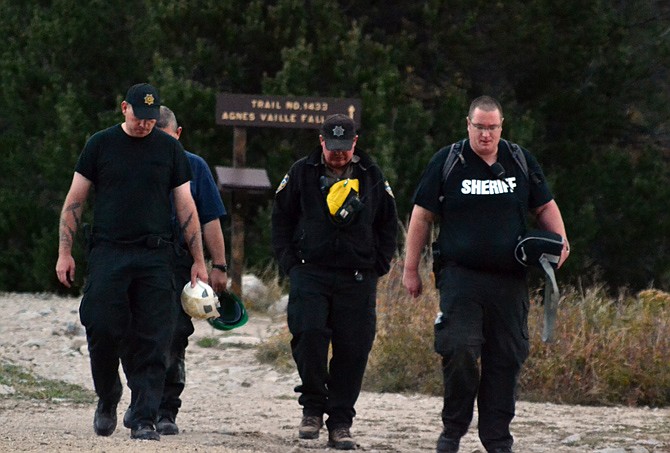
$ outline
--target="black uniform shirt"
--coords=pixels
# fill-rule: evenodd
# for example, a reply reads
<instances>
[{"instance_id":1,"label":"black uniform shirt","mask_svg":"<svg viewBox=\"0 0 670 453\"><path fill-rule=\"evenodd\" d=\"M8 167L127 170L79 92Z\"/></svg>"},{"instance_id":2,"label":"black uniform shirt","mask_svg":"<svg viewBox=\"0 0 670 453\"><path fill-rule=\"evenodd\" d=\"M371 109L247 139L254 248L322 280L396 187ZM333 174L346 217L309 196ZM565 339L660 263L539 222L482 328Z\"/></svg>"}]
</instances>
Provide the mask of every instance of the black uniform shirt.
<instances>
[{"instance_id":1,"label":"black uniform shirt","mask_svg":"<svg viewBox=\"0 0 670 453\"><path fill-rule=\"evenodd\" d=\"M388 272L391 260L396 250L397 216L395 202L390 188L386 182L380 169L366 154L356 148L355 154L361 160L352 163L352 178L359 179L363 208L345 222L336 221L329 212L325 195L321 188L320 177L326 174L321 158L322 148L318 147L308 156L299 160L293 165L276 191L272 215L272 243L283 274L287 274L294 265L300 263L309 263L332 267L354 269L374 269L380 276Z\"/></svg>"},{"instance_id":2,"label":"black uniform shirt","mask_svg":"<svg viewBox=\"0 0 670 453\"><path fill-rule=\"evenodd\" d=\"M74 170L93 182L95 189L94 222L94 233L108 240L131 241L150 234L168 237L172 235L170 193L174 188L192 179L189 162L179 141L155 128L144 139L128 136L119 124L96 133L87 141Z\"/></svg>"},{"instance_id":3,"label":"black uniform shirt","mask_svg":"<svg viewBox=\"0 0 670 453\"><path fill-rule=\"evenodd\" d=\"M519 237L525 229L526 215L529 209L537 208L553 199L537 160L527 150L522 150L526 158L531 178L527 178L505 145L501 143L498 150L498 162L505 168L505 175L499 178L495 175L488 164L473 152L466 140L462 153L466 163L457 162L446 181L442 181L442 167L449 151L449 146L435 154L424 172L414 196L413 203L439 215L441 219L438 243L443 257L466 267L498 271L517 271L521 267L514 258L513 251Z\"/></svg>"}]
</instances>

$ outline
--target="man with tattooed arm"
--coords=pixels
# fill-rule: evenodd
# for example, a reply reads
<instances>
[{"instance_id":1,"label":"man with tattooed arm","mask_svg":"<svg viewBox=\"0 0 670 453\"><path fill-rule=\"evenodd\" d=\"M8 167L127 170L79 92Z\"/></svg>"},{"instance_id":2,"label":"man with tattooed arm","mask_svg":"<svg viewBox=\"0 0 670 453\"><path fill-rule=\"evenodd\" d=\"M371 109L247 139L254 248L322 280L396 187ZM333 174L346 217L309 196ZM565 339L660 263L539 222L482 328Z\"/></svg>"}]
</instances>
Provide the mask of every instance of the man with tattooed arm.
<instances>
[{"instance_id":1,"label":"man with tattooed arm","mask_svg":"<svg viewBox=\"0 0 670 453\"><path fill-rule=\"evenodd\" d=\"M191 283L194 287L196 280L209 281L203 253L200 223L190 189L191 170L189 162L179 141L155 128L161 103L157 89L146 83L131 86L120 106L125 122L95 133L87 142L76 165L73 179L61 213L59 232L59 249L56 273L61 283L70 288L75 276L75 262L72 256L72 248L76 232L80 227L83 208L92 187L95 191L94 220L88 240L88 270L79 311L81 321L86 330L93 382L99 399L93 422L95 434L107 437L114 432L117 422L116 410L122 393L122 386L119 374L119 358L126 353L132 357L133 368L125 371L134 404L130 437L134 439L160 440L155 424L166 374L166 359L179 308L177 304L169 303L175 291L174 269L175 253L170 194L174 196L177 218L194 263L191 269Z\"/></svg>"}]
</instances>

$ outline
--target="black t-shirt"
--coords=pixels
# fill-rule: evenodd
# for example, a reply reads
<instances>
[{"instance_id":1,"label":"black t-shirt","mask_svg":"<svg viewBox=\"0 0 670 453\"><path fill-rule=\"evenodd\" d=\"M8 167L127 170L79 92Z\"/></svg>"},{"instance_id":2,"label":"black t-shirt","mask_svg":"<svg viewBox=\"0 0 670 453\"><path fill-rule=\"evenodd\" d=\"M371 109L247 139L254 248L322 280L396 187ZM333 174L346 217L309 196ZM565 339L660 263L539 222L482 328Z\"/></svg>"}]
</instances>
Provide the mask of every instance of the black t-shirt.
<instances>
[{"instance_id":1,"label":"black t-shirt","mask_svg":"<svg viewBox=\"0 0 670 453\"><path fill-rule=\"evenodd\" d=\"M519 237L525 229L526 215L529 209L537 208L553 199L537 160L523 149L531 178L526 177L506 146L501 142L498 151L498 162L505 168L505 174L501 179L495 175L488 164L472 151L467 140L462 149L465 165L457 162L446 182L442 182L442 167L449 151L449 146L435 154L424 172L414 195L413 203L418 205L440 216L441 220L438 242L442 255L445 259L469 268L499 271L518 271L519 265L514 258L513 251Z\"/></svg>"},{"instance_id":2,"label":"black t-shirt","mask_svg":"<svg viewBox=\"0 0 670 453\"><path fill-rule=\"evenodd\" d=\"M131 241L150 234L155 234L168 237L172 234L170 192L191 179L190 165L182 146L176 139L154 128L147 137L137 138L126 135L120 124L96 133L88 140L74 169L93 183L95 188L94 223L94 233L108 240Z\"/></svg>"}]
</instances>

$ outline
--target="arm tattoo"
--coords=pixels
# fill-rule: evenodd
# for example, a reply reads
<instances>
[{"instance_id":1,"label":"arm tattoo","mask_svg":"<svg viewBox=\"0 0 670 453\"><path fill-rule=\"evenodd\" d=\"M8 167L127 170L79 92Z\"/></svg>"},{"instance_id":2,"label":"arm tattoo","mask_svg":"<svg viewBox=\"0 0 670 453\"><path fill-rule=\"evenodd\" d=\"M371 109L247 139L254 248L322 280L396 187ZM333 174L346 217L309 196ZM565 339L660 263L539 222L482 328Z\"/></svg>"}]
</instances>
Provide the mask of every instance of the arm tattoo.
<instances>
[{"instance_id":1,"label":"arm tattoo","mask_svg":"<svg viewBox=\"0 0 670 453\"><path fill-rule=\"evenodd\" d=\"M79 202L75 202L63 209L63 213L61 217L60 242L65 245L72 246L74 242L74 236L81 223L81 212L82 204ZM71 213L74 220L74 230L66 219L66 217L68 212Z\"/></svg>"},{"instance_id":2,"label":"arm tattoo","mask_svg":"<svg viewBox=\"0 0 670 453\"><path fill-rule=\"evenodd\" d=\"M61 221L60 243L72 247L74 240L74 233L73 229L69 227L68 223Z\"/></svg>"},{"instance_id":3,"label":"arm tattoo","mask_svg":"<svg viewBox=\"0 0 670 453\"><path fill-rule=\"evenodd\" d=\"M182 234L185 236L186 231L192 220L193 216L192 212L181 225Z\"/></svg>"},{"instance_id":4,"label":"arm tattoo","mask_svg":"<svg viewBox=\"0 0 670 453\"><path fill-rule=\"evenodd\" d=\"M189 244L189 250L194 251L192 250L196 250L193 248L201 242L198 240L197 234L193 234L189 240L188 242Z\"/></svg>"},{"instance_id":5,"label":"arm tattoo","mask_svg":"<svg viewBox=\"0 0 670 453\"><path fill-rule=\"evenodd\" d=\"M187 230L193 219L193 212L187 218L181 225L182 233L185 239L187 239L188 248L192 252L198 248L198 250L201 246L201 241L198 231L194 232L189 238L187 235Z\"/></svg>"}]
</instances>

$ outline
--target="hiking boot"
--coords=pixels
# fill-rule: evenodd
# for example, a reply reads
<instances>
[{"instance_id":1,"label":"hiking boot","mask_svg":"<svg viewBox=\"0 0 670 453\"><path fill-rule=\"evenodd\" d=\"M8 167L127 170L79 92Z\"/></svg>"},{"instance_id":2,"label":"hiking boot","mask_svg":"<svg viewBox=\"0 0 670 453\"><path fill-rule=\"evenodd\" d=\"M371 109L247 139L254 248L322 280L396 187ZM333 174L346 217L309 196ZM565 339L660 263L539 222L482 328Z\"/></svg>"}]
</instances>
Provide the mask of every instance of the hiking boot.
<instances>
[{"instance_id":1,"label":"hiking boot","mask_svg":"<svg viewBox=\"0 0 670 453\"><path fill-rule=\"evenodd\" d=\"M299 439L317 439L319 436L319 432L323 425L323 416L303 416L299 428Z\"/></svg>"},{"instance_id":2,"label":"hiking boot","mask_svg":"<svg viewBox=\"0 0 670 453\"><path fill-rule=\"evenodd\" d=\"M123 421L123 426L128 429L132 428L132 408L130 405L125 412L124 414Z\"/></svg>"},{"instance_id":3,"label":"hiking boot","mask_svg":"<svg viewBox=\"0 0 670 453\"><path fill-rule=\"evenodd\" d=\"M459 449L460 438L448 437L444 430L438 438L436 452L439 453L457 453Z\"/></svg>"},{"instance_id":4,"label":"hiking boot","mask_svg":"<svg viewBox=\"0 0 670 453\"><path fill-rule=\"evenodd\" d=\"M156 440L156 441L160 440L160 435L155 429L153 425L141 424L135 429L131 429L130 439L149 440Z\"/></svg>"},{"instance_id":5,"label":"hiking boot","mask_svg":"<svg viewBox=\"0 0 670 453\"><path fill-rule=\"evenodd\" d=\"M339 450L353 450L357 448L357 444L351 435L348 427L338 427L340 428L335 428L329 431L329 439L327 445L328 447L332 447Z\"/></svg>"},{"instance_id":6,"label":"hiking boot","mask_svg":"<svg viewBox=\"0 0 670 453\"><path fill-rule=\"evenodd\" d=\"M158 421L156 424L156 428L157 432L163 435L175 435L179 433L179 429L175 422L175 417L168 415L160 415Z\"/></svg>"},{"instance_id":7,"label":"hiking boot","mask_svg":"<svg viewBox=\"0 0 670 453\"><path fill-rule=\"evenodd\" d=\"M117 423L117 417L116 413L117 403L111 404L105 403L101 400L99 400L94 417L94 422L93 424L95 433L100 436L110 436L115 430Z\"/></svg>"}]
</instances>

